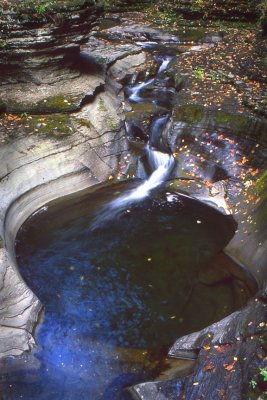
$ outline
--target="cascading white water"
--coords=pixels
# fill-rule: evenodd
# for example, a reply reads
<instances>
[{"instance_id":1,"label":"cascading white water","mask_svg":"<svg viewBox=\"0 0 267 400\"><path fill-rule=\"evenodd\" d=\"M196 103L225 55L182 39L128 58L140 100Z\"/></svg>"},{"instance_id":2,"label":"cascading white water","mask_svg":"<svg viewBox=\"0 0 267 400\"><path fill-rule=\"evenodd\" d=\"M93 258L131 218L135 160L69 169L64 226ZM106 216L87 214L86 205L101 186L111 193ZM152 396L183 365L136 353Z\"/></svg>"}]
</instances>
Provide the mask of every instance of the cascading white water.
<instances>
[{"instance_id":1,"label":"cascading white water","mask_svg":"<svg viewBox=\"0 0 267 400\"><path fill-rule=\"evenodd\" d=\"M159 67L158 74L166 70L169 64L173 57L169 56L167 57L165 57L162 62L161 66Z\"/></svg>"},{"instance_id":2,"label":"cascading white water","mask_svg":"<svg viewBox=\"0 0 267 400\"><path fill-rule=\"evenodd\" d=\"M155 188L165 181L169 175L173 166L174 162L173 156L153 149L147 144L146 151L148 155L148 160L150 165L154 170L148 179L136 188L129 193L120 197L112 202L111 205L115 207L120 207L124 205L127 205L132 202L140 200L148 196L151 190Z\"/></svg>"},{"instance_id":3,"label":"cascading white water","mask_svg":"<svg viewBox=\"0 0 267 400\"><path fill-rule=\"evenodd\" d=\"M146 151L148 156L148 160L151 167L154 170L147 180L141 184L131 191L119 197L108 204L102 209L100 214L96 216L94 220L91 225L91 230L96 229L112 218L114 218L122 211L126 209L133 203L141 200L148 196L151 190L155 188L164 182L168 177L174 165L174 158L171 154L163 153L150 147L149 143L146 147Z\"/></svg>"},{"instance_id":4,"label":"cascading white water","mask_svg":"<svg viewBox=\"0 0 267 400\"><path fill-rule=\"evenodd\" d=\"M154 79L151 79L146 82L145 82L138 84L131 88L131 92L132 92L130 96L129 95L129 100L134 102L138 102L138 101L142 100L142 99L139 94L142 90L143 89L147 86L154 82Z\"/></svg>"},{"instance_id":5,"label":"cascading white water","mask_svg":"<svg viewBox=\"0 0 267 400\"><path fill-rule=\"evenodd\" d=\"M152 123L150 140L145 149L148 161L152 171L151 175L142 183L134 189L127 193L120 196L102 208L91 224L91 229L94 230L101 226L109 220L114 218L119 215L122 211L127 210L132 203L137 202L147 197L151 191L163 183L169 176L174 165L174 157L170 154L167 153L166 147L162 141L162 137L165 129L167 129L169 119L169 115L165 115L158 118ZM145 82L136 85L130 88L130 95L128 99L133 102L137 102L142 101L141 93L143 89L155 81L155 77ZM159 67L158 74L166 69L172 57L166 56ZM159 149L163 149L163 151L157 150Z\"/></svg>"}]
</instances>

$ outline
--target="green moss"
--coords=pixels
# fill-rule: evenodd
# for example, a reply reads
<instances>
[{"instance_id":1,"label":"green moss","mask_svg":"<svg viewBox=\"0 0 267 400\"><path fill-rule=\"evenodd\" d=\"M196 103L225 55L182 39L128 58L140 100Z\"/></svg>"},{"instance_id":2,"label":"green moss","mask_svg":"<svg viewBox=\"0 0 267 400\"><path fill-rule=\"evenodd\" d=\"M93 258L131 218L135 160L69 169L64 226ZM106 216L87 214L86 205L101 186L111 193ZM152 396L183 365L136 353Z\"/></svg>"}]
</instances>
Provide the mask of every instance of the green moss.
<instances>
[{"instance_id":1,"label":"green moss","mask_svg":"<svg viewBox=\"0 0 267 400\"><path fill-rule=\"evenodd\" d=\"M194 125L200 123L204 117L205 113L205 109L204 106L199 105L195 104L191 104L189 105L185 105L181 106L177 109L176 110L174 114L174 118L178 121L186 122L186 123Z\"/></svg>"},{"instance_id":2,"label":"green moss","mask_svg":"<svg viewBox=\"0 0 267 400\"><path fill-rule=\"evenodd\" d=\"M51 113L56 112L62 112L73 111L78 109L77 102L78 98L77 96L65 95L58 95L56 96L50 97L41 101L37 103L36 104L34 108L36 112L40 111L41 112L47 112Z\"/></svg>"},{"instance_id":3,"label":"green moss","mask_svg":"<svg viewBox=\"0 0 267 400\"><path fill-rule=\"evenodd\" d=\"M179 73L177 73L175 69L174 70L170 70L166 72L166 75L169 77L174 79L175 83L175 89L178 91L182 89L184 81L184 77Z\"/></svg>"},{"instance_id":4,"label":"green moss","mask_svg":"<svg viewBox=\"0 0 267 400\"><path fill-rule=\"evenodd\" d=\"M104 98L100 98L98 105L98 110L101 112L106 112L107 110L105 103L103 99Z\"/></svg>"},{"instance_id":5,"label":"green moss","mask_svg":"<svg viewBox=\"0 0 267 400\"><path fill-rule=\"evenodd\" d=\"M32 114L44 114L68 112L77 111L80 105L80 99L78 96L66 95L58 95L56 96L52 96L34 103L35 102L19 102L15 100L8 100L8 102L3 101L1 102L6 105L7 112L16 113L26 112Z\"/></svg>"},{"instance_id":6,"label":"green moss","mask_svg":"<svg viewBox=\"0 0 267 400\"><path fill-rule=\"evenodd\" d=\"M72 134L73 133L73 129L71 125L71 120L69 116L65 114L55 114L57 115L41 116L32 116L26 117L22 119L22 125L24 125L26 129L29 133L35 132L37 133L44 134L49 137L57 138L63 138Z\"/></svg>"},{"instance_id":7,"label":"green moss","mask_svg":"<svg viewBox=\"0 0 267 400\"><path fill-rule=\"evenodd\" d=\"M257 196L262 196L263 194L263 197L267 198L267 170L263 172L262 172L253 186L253 192L257 194Z\"/></svg>"},{"instance_id":8,"label":"green moss","mask_svg":"<svg viewBox=\"0 0 267 400\"><path fill-rule=\"evenodd\" d=\"M231 129L234 134L244 132L250 127L252 120L248 117L244 115L227 113L217 111L215 114L215 123L219 125L223 125L226 126Z\"/></svg>"},{"instance_id":9,"label":"green moss","mask_svg":"<svg viewBox=\"0 0 267 400\"><path fill-rule=\"evenodd\" d=\"M104 65L106 63L106 59L103 57L99 57L101 56L97 57L96 56L96 60L99 64Z\"/></svg>"},{"instance_id":10,"label":"green moss","mask_svg":"<svg viewBox=\"0 0 267 400\"><path fill-rule=\"evenodd\" d=\"M183 82L183 76L181 74L177 73L174 74L174 79L177 85L181 85Z\"/></svg>"},{"instance_id":11,"label":"green moss","mask_svg":"<svg viewBox=\"0 0 267 400\"><path fill-rule=\"evenodd\" d=\"M130 111L125 113L125 117L126 121L131 120L140 120L147 119L149 123L149 118L158 113L166 112L166 109L158 106L152 103L134 103L130 105L132 106L132 111Z\"/></svg>"},{"instance_id":12,"label":"green moss","mask_svg":"<svg viewBox=\"0 0 267 400\"><path fill-rule=\"evenodd\" d=\"M92 123L91 122L91 121L81 118L77 119L76 118L76 122L80 125L86 127L91 130L92 129L94 129L94 127Z\"/></svg>"},{"instance_id":13,"label":"green moss","mask_svg":"<svg viewBox=\"0 0 267 400\"><path fill-rule=\"evenodd\" d=\"M217 112L215 116L215 119L216 123L221 124L234 124L240 126L246 126L248 122L248 118L245 116L238 114L233 114L221 112Z\"/></svg>"},{"instance_id":14,"label":"green moss","mask_svg":"<svg viewBox=\"0 0 267 400\"><path fill-rule=\"evenodd\" d=\"M257 180L254 184L251 189L251 194L256 195L259 201L257 208L256 219L258 226L261 226L266 224L267 218L267 170L266 170L261 173L261 174Z\"/></svg>"},{"instance_id":15,"label":"green moss","mask_svg":"<svg viewBox=\"0 0 267 400\"><path fill-rule=\"evenodd\" d=\"M110 116L107 116L106 121L107 119L108 126L110 130L114 130L117 129L119 121L115 119Z\"/></svg>"},{"instance_id":16,"label":"green moss","mask_svg":"<svg viewBox=\"0 0 267 400\"><path fill-rule=\"evenodd\" d=\"M259 341L261 346L265 351L266 353L267 351L267 333L265 333L259 337Z\"/></svg>"},{"instance_id":17,"label":"green moss","mask_svg":"<svg viewBox=\"0 0 267 400\"><path fill-rule=\"evenodd\" d=\"M197 28L195 29L186 29L185 31L183 30L178 30L174 31L175 34L181 37L183 41L198 41L202 40L205 36L205 32L206 33L204 28Z\"/></svg>"}]
</instances>

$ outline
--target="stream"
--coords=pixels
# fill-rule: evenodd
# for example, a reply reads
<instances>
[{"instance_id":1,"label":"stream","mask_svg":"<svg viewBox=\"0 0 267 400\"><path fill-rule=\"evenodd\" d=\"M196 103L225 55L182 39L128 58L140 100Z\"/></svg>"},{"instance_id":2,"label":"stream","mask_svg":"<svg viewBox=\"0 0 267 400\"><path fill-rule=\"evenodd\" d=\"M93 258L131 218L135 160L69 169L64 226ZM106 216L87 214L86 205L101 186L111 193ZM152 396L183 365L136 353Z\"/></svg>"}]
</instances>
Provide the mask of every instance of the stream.
<instances>
[{"instance_id":1,"label":"stream","mask_svg":"<svg viewBox=\"0 0 267 400\"><path fill-rule=\"evenodd\" d=\"M150 134L142 154L149 171L145 179L119 183L91 190L50 203L31 216L21 228L16 239L17 260L22 277L45 306L44 318L36 331L37 346L31 354L8 360L1 368L0 387L4 394L3 400L46 400L71 399L114 400L131 399L127 387L143 381L154 379L164 370L168 349L178 337L201 329L233 312L245 304L250 295L240 288L240 279L236 279L215 268L213 274L213 284L207 283L209 277L200 279L201 271L210 270L213 262L234 235L236 228L235 221L203 203L165 187L166 181L170 179L176 160L164 142L162 133L167 130L171 121L171 94L167 88L162 97L157 96L157 85L163 87L165 73L172 56L153 53L154 43L142 43L142 47L151 52L158 64L157 75L143 82L137 82L125 88L130 103L149 102L166 107L166 113L153 119L150 128ZM146 89L151 88L147 97ZM131 130L130 124L125 128Z\"/></svg>"}]
</instances>

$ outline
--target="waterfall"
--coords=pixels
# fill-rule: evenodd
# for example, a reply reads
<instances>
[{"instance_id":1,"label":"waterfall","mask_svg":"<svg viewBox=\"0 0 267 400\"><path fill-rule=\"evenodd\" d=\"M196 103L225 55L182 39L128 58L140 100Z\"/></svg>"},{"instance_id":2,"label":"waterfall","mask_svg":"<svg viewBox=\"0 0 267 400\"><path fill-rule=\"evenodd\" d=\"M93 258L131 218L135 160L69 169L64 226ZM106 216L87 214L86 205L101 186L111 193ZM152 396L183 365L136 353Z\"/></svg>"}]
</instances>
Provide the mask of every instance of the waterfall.
<instances>
[{"instance_id":1,"label":"waterfall","mask_svg":"<svg viewBox=\"0 0 267 400\"><path fill-rule=\"evenodd\" d=\"M139 94L144 88L152 83L153 83L154 79L151 79L146 82L143 82L134 86L130 89L131 91L131 95L129 96L129 100L133 102L137 102L141 100L143 100L142 99Z\"/></svg>"},{"instance_id":2,"label":"waterfall","mask_svg":"<svg viewBox=\"0 0 267 400\"><path fill-rule=\"evenodd\" d=\"M160 66L158 72L158 74L166 70L169 64L173 57L169 56L168 56L164 58L161 65Z\"/></svg>"},{"instance_id":3,"label":"waterfall","mask_svg":"<svg viewBox=\"0 0 267 400\"><path fill-rule=\"evenodd\" d=\"M169 176L174 166L175 160L172 154L162 152L156 148L159 142L159 138L161 138L162 132L168 122L169 116L164 116L157 119L152 125L151 134L151 138L145 149L149 165L152 171L151 175L142 183L132 190L120 196L103 207L91 223L91 230L97 229L110 219L113 219L126 209L133 203L140 201L148 196L151 191L163 183Z\"/></svg>"},{"instance_id":4,"label":"waterfall","mask_svg":"<svg viewBox=\"0 0 267 400\"><path fill-rule=\"evenodd\" d=\"M91 231L101 226L106 222L119 216L120 213L126 210L129 212L128 208L134 203L140 201L148 196L151 191L163 183L169 176L174 166L175 161L173 156L163 141L164 131L168 130L168 123L170 119L169 113L156 119L151 125L151 133L149 141L145 149L149 166L150 166L152 172L148 178L134 189L120 196L103 207L95 217L91 224ZM136 102L142 101L141 93L143 89L155 81L155 78L153 78L129 88L130 96L128 97L129 101ZM167 56L163 58L163 59L158 71L158 74L164 71L173 57Z\"/></svg>"},{"instance_id":5,"label":"waterfall","mask_svg":"<svg viewBox=\"0 0 267 400\"><path fill-rule=\"evenodd\" d=\"M160 152L160 151L152 149L149 144L146 147L146 152L148 157L148 161L152 169L154 170L147 180L141 184L135 189L113 201L110 205L115 208L123 206L135 201L141 200L149 195L150 191L158 186L164 182L168 177L173 167L174 163L174 159L172 155Z\"/></svg>"},{"instance_id":6,"label":"waterfall","mask_svg":"<svg viewBox=\"0 0 267 400\"><path fill-rule=\"evenodd\" d=\"M155 149L160 149L161 152L166 153L170 153L170 150L163 141L163 137L166 132L168 128L169 115L167 114L154 120L151 126L151 132L149 142L150 146Z\"/></svg>"}]
</instances>

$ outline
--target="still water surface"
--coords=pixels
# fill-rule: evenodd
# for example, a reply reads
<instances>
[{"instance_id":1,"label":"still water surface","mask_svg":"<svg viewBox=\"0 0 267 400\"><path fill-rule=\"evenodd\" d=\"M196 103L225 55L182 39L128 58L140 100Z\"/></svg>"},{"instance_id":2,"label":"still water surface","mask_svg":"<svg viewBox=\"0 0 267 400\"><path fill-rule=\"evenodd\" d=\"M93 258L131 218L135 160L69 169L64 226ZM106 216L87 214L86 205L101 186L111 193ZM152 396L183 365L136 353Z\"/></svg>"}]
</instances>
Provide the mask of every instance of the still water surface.
<instances>
[{"instance_id":1,"label":"still water surface","mask_svg":"<svg viewBox=\"0 0 267 400\"><path fill-rule=\"evenodd\" d=\"M179 336L198 330L232 312L236 306L233 282L221 282L214 286L205 286L198 281L198 273L228 242L234 233L235 227L232 220L200 202L178 194L158 189L151 192L150 196L115 213L95 227L94 221L101 221L101 213L107 210L107 204L136 187L137 183L122 183L49 204L48 210L33 215L23 226L18 234L16 247L19 266L24 279L45 306L44 320L37 331L36 337L39 345L24 368L16 366L16 360L10 361L10 372L1 375L1 386L5 400L88 399L99 400L129 399L123 388L144 380L151 379L159 373L164 364L164 358L168 348Z\"/></svg>"}]
</instances>

